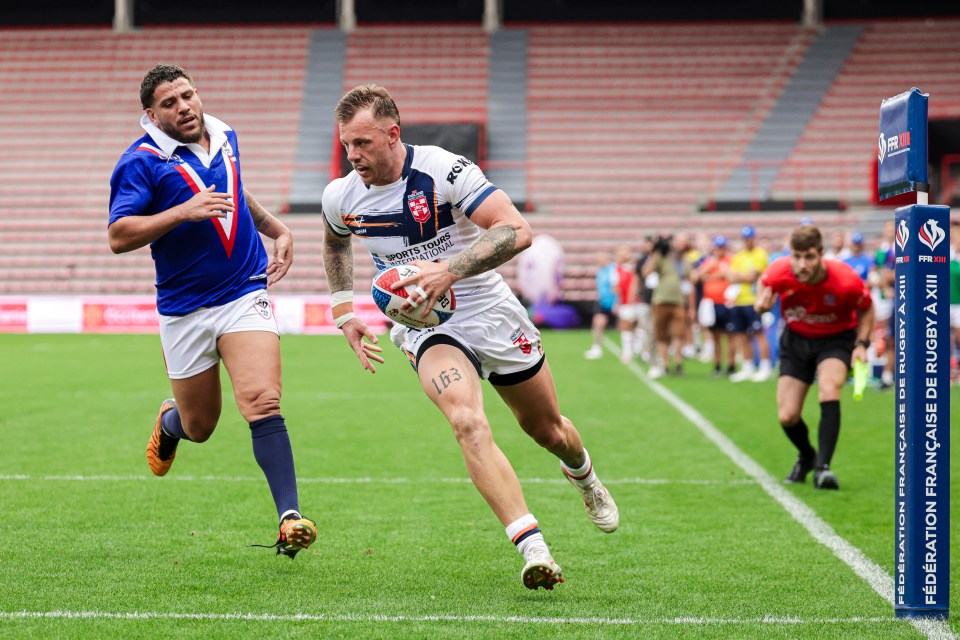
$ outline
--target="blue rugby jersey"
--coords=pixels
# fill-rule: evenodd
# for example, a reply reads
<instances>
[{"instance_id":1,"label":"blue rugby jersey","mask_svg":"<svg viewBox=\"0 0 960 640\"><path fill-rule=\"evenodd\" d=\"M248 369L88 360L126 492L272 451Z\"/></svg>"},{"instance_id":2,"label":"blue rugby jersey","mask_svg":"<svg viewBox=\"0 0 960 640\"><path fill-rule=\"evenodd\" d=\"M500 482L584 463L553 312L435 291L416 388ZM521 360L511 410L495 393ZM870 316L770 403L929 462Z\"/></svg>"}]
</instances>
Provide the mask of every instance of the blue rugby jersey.
<instances>
[{"instance_id":1,"label":"blue rugby jersey","mask_svg":"<svg viewBox=\"0 0 960 640\"><path fill-rule=\"evenodd\" d=\"M258 289L266 288L267 256L244 196L240 167L240 156L235 132L221 121L205 113L205 125L211 140L209 157L198 144L184 145L169 137L143 116L140 123L147 133L130 146L119 159L111 178L109 224L128 215L154 215L186 202L206 186L215 185L215 191L232 193L235 209L228 217L183 223L150 244L155 265L158 310L162 315L181 316L203 307L220 306Z\"/></svg>"}]
</instances>

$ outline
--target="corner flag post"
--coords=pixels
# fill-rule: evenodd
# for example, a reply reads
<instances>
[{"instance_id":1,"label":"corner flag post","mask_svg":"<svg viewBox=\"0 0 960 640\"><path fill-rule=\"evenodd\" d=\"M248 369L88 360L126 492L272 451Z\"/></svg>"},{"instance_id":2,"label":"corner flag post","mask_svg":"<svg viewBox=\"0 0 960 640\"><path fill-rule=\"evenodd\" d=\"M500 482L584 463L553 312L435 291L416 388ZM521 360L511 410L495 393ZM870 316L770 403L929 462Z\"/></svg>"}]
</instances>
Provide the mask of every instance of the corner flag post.
<instances>
[{"instance_id":1,"label":"corner flag post","mask_svg":"<svg viewBox=\"0 0 960 640\"><path fill-rule=\"evenodd\" d=\"M949 518L950 514L949 425L949 207L928 205L927 152L927 96L916 88L881 102L878 156L878 183L880 199L916 190L919 204L898 208L895 212L896 231L894 304L895 382L895 551L894 604L896 618L925 618L946 619L949 615Z\"/></svg>"}]
</instances>

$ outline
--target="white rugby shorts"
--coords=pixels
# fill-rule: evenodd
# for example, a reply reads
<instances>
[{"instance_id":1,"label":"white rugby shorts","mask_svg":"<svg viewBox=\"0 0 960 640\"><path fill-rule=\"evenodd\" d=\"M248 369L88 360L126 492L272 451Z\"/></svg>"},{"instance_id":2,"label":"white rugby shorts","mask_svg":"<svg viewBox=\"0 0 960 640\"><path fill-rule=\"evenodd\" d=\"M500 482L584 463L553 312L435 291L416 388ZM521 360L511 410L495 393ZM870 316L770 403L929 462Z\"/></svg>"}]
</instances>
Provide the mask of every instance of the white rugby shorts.
<instances>
[{"instance_id":1,"label":"white rugby shorts","mask_svg":"<svg viewBox=\"0 0 960 640\"><path fill-rule=\"evenodd\" d=\"M543 356L540 332L531 321L526 310L514 296L510 296L494 306L482 312L459 319L456 314L444 324L426 330L415 330L396 324L391 331L391 341L408 353L415 367L420 358L420 351L424 345L441 341L448 344L452 342L466 353L483 379L490 378L493 383L507 384L522 381L524 372L529 370L532 374L539 370Z\"/></svg>"},{"instance_id":2,"label":"white rugby shorts","mask_svg":"<svg viewBox=\"0 0 960 640\"><path fill-rule=\"evenodd\" d=\"M616 310L617 318L626 322L631 322L639 320L640 316L640 304L621 304Z\"/></svg>"},{"instance_id":3,"label":"white rugby shorts","mask_svg":"<svg viewBox=\"0 0 960 640\"><path fill-rule=\"evenodd\" d=\"M220 357L217 347L217 339L224 334L249 331L265 331L279 334L269 297L266 289L260 289L221 306L198 309L184 316L160 316L160 338L169 379L185 379L198 374L219 363Z\"/></svg>"}]
</instances>

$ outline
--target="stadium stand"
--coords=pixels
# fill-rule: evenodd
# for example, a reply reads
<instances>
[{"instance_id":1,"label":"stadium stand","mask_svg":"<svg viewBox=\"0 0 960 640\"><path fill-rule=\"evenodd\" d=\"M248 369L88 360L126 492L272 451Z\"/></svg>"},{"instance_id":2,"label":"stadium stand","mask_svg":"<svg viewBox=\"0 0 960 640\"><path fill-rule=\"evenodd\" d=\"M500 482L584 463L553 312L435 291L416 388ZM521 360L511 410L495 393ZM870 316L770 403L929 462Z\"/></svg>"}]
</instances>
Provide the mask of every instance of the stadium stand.
<instances>
[{"instance_id":1,"label":"stadium stand","mask_svg":"<svg viewBox=\"0 0 960 640\"><path fill-rule=\"evenodd\" d=\"M346 38L342 75L338 77L341 85L324 87L332 101L323 112L314 111L315 117L322 119L321 131L330 131L322 148L328 151L328 161L299 166L304 175L311 174L321 189L330 178L330 164L340 162L336 153L330 160L329 150L335 148L333 107L340 95L358 84L374 83L387 87L398 103L403 124L450 122L486 122L489 46L488 36L477 26L450 26L421 46L413 46L407 28L372 26L356 30ZM328 293L321 255L324 222L317 212L286 217L285 221L294 231L296 246L296 268L274 289L280 293ZM368 290L376 270L367 251L359 247L355 252L355 290ZM317 204L319 191L315 191L313 203Z\"/></svg>"},{"instance_id":2,"label":"stadium stand","mask_svg":"<svg viewBox=\"0 0 960 640\"><path fill-rule=\"evenodd\" d=\"M373 81L388 87L399 102L404 123L475 121L491 126L489 169L526 208L535 232L554 236L566 251L565 289L570 299L592 298L594 251L636 242L650 232L687 230L709 234L735 233L741 224L754 224L763 238L782 238L803 212L702 212L703 204L720 191L744 160L820 35L818 31L788 22L536 25L504 29L490 37L478 26L451 25L427 40L412 39L406 26L363 26L347 36L334 30L292 26L147 28L133 34L117 34L104 29L12 29L0 31L0 117L0 266L8 276L0 285L1 294L152 293L152 266L147 249L116 257L107 249L105 229L110 173L120 152L139 135L137 88L145 70L159 61L176 61L194 74L207 109L239 130L247 186L269 209L283 214L290 203L315 201L336 160L332 103L346 88ZM857 23L862 34L792 148L770 190L773 197L787 202L828 196L849 204L868 203L879 100L915 86L931 93L931 117L960 114L960 44L960 20L938 20L934 30L924 21ZM296 266L276 290L280 293L327 293L321 255L323 224L318 213L284 216L296 235ZM859 218L849 210L816 215L819 224L849 229ZM364 251L358 251L356 290L367 288L374 268ZM508 263L502 271L515 286L515 266ZM514 102L525 117L510 117Z\"/></svg>"},{"instance_id":3,"label":"stadium stand","mask_svg":"<svg viewBox=\"0 0 960 640\"><path fill-rule=\"evenodd\" d=\"M882 99L899 94L915 86L930 94L929 118L960 118L960 86L956 81L960 74L960 19L942 18L936 20L913 20L877 21L866 24L862 35L792 151L772 188L773 196L787 201L797 197L840 196L854 202L869 202L873 187L871 175L875 165L879 105Z\"/></svg>"},{"instance_id":4,"label":"stadium stand","mask_svg":"<svg viewBox=\"0 0 960 640\"><path fill-rule=\"evenodd\" d=\"M376 26L363 27L350 35L347 45L346 66L344 74L344 89L371 82L388 87L400 107L404 123L437 122L486 121L487 81L489 51L488 38L480 27L451 25L419 41L412 39L409 29L402 27Z\"/></svg>"},{"instance_id":5,"label":"stadium stand","mask_svg":"<svg viewBox=\"0 0 960 640\"><path fill-rule=\"evenodd\" d=\"M573 297L593 297L592 269L596 250L623 244L636 246L643 234L699 226L702 231L726 231L743 220L720 216L711 221L695 220L697 208L711 188L725 183L808 48L813 33L791 23L754 24L749 31L734 25L702 24L532 27L529 31L528 139L529 189L538 212L529 218L538 233L548 233L564 243L568 264L565 290Z\"/></svg>"},{"instance_id":6,"label":"stadium stand","mask_svg":"<svg viewBox=\"0 0 960 640\"><path fill-rule=\"evenodd\" d=\"M715 200L723 202L750 203L755 200L769 200L771 183L828 89L832 84L844 61L862 32L861 26L831 26L820 29L803 59L766 118L744 155L744 161L735 171Z\"/></svg>"},{"instance_id":7,"label":"stadium stand","mask_svg":"<svg viewBox=\"0 0 960 640\"><path fill-rule=\"evenodd\" d=\"M110 174L121 152L143 133L137 123L141 111L136 94L144 72L158 62L175 61L192 73L200 88L206 110L232 124L240 133L246 185L265 205L275 210L285 203L297 138L309 29L301 27L241 28L235 27L199 28L146 28L134 34L116 34L104 29L5 29L0 36L0 188L4 214L0 219L0 266L6 275L0 292L46 294L87 293L152 293L152 263L147 249L116 257L107 248L105 231Z\"/></svg>"}]
</instances>

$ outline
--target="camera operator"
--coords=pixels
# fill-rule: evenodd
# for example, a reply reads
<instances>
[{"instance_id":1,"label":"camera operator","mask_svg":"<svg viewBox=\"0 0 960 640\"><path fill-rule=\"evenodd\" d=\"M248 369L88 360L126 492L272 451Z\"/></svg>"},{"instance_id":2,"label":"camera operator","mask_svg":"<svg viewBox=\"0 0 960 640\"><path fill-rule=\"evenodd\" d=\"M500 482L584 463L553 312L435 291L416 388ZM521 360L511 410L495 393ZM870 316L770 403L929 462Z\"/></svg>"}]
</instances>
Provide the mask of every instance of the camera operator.
<instances>
[{"instance_id":1,"label":"camera operator","mask_svg":"<svg viewBox=\"0 0 960 640\"><path fill-rule=\"evenodd\" d=\"M670 355L672 351L677 375L683 375L683 358L681 346L685 331L684 290L682 283L687 277L686 269L672 237L666 234L661 234L654 239L651 255L645 263L643 269L644 279L656 272L657 281L652 297L654 338L659 356L659 362L651 365L648 374L652 379L660 377L670 370Z\"/></svg>"}]
</instances>

